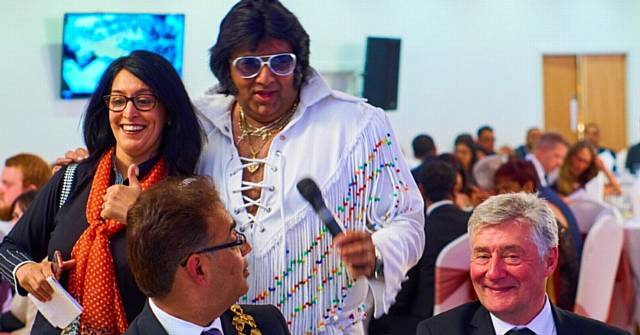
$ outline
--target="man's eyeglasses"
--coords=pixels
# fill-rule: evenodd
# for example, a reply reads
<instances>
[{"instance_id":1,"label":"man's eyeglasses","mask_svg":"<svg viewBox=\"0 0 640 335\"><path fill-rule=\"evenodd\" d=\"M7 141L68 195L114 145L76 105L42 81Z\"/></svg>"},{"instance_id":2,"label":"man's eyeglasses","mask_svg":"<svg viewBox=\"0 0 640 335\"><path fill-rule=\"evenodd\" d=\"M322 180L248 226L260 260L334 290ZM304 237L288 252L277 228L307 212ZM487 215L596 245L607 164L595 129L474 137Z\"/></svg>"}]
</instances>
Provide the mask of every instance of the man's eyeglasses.
<instances>
[{"instance_id":1,"label":"man's eyeglasses","mask_svg":"<svg viewBox=\"0 0 640 335\"><path fill-rule=\"evenodd\" d=\"M296 64L296 56L292 53L283 53L281 54L259 56L244 56L235 58L232 62L232 66L236 69L240 77L246 79L256 77L260 71L263 65L267 65L273 74L280 76L287 76L294 72Z\"/></svg>"},{"instance_id":2,"label":"man's eyeglasses","mask_svg":"<svg viewBox=\"0 0 640 335\"><path fill-rule=\"evenodd\" d=\"M190 256L194 254L198 254L212 252L219 250L238 246L242 245L246 243L246 237L243 233L235 232L236 238L234 241L205 248L191 252L180 264L182 267L186 266L187 261Z\"/></svg>"},{"instance_id":3,"label":"man's eyeglasses","mask_svg":"<svg viewBox=\"0 0 640 335\"><path fill-rule=\"evenodd\" d=\"M103 97L104 100L108 109L114 112L121 112L125 109L128 102L132 101L137 110L142 111L148 111L153 109L156 105L157 101L157 97L152 94L140 94L132 97L128 97L123 95L118 95L114 94L112 95L107 95Z\"/></svg>"}]
</instances>

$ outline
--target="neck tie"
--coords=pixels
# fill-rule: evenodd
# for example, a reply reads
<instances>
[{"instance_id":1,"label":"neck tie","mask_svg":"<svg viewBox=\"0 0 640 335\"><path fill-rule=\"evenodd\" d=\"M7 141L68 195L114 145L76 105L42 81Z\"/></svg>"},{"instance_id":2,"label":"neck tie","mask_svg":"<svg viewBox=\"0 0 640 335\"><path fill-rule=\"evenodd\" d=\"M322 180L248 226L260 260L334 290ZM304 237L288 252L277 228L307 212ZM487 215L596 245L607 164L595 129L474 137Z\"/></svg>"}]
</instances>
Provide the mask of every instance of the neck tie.
<instances>
[{"instance_id":1,"label":"neck tie","mask_svg":"<svg viewBox=\"0 0 640 335\"><path fill-rule=\"evenodd\" d=\"M216 328L212 328L208 330L202 332L201 335L222 335L221 331Z\"/></svg>"},{"instance_id":2,"label":"neck tie","mask_svg":"<svg viewBox=\"0 0 640 335\"><path fill-rule=\"evenodd\" d=\"M536 335L534 332L529 329L525 327L525 328L518 329L514 328L508 331L505 335Z\"/></svg>"}]
</instances>

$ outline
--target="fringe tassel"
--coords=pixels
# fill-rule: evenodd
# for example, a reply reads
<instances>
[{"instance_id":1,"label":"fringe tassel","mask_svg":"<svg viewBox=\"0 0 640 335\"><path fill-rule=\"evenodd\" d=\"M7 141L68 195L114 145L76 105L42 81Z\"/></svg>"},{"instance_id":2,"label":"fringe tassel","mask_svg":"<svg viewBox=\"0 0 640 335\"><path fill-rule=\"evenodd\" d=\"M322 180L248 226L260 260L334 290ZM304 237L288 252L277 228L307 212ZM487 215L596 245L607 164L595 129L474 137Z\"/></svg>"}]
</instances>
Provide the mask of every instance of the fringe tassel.
<instances>
[{"instance_id":1,"label":"fringe tassel","mask_svg":"<svg viewBox=\"0 0 640 335\"><path fill-rule=\"evenodd\" d=\"M293 334L316 334L346 327L360 321L361 316L353 315L345 320L344 301L352 283L332 246L331 236L311 208L307 206L288 219L284 239L276 239L268 252L261 256L253 258L257 271L252 280L248 294L240 299L242 303L258 304L263 303L273 304L281 310ZM392 137L389 125L383 113L373 112L364 124L362 134L356 138L350 149L339 164L340 168L324 185L320 185L329 208L348 230L376 230L386 225L406 204L403 194L409 189L402 179L396 165L398 158L392 144ZM379 194L385 190L388 194Z\"/></svg>"}]
</instances>

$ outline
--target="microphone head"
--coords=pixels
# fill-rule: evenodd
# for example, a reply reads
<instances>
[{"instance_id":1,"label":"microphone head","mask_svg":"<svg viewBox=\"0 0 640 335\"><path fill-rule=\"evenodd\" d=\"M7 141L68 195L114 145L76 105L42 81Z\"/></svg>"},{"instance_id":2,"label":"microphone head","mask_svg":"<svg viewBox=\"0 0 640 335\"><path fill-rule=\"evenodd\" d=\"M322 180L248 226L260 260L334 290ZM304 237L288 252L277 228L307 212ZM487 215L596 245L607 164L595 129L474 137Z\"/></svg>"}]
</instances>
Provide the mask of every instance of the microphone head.
<instances>
[{"instance_id":1,"label":"microphone head","mask_svg":"<svg viewBox=\"0 0 640 335\"><path fill-rule=\"evenodd\" d=\"M322 195L320 190L316 183L310 178L305 178L298 182L296 186L299 192L305 200L307 200L314 208L318 208L318 200L322 200Z\"/></svg>"}]
</instances>

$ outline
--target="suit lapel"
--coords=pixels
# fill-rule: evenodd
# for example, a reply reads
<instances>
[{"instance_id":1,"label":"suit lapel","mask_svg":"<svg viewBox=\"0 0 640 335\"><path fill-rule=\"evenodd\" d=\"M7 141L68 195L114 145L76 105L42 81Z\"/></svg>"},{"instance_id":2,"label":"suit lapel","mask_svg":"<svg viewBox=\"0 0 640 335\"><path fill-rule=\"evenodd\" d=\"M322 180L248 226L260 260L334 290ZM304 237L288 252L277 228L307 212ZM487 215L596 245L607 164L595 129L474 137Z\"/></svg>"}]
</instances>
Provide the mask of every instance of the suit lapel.
<instances>
[{"instance_id":1,"label":"suit lapel","mask_svg":"<svg viewBox=\"0 0 640 335\"><path fill-rule=\"evenodd\" d=\"M495 335L495 330L492 323L489 313L482 305L478 303L479 307L476 311L471 320L470 324L469 335Z\"/></svg>"},{"instance_id":2,"label":"suit lapel","mask_svg":"<svg viewBox=\"0 0 640 335\"><path fill-rule=\"evenodd\" d=\"M226 310L221 316L221 321L224 334L236 334L236 330L234 328L232 324L233 312L232 314L231 310Z\"/></svg>"},{"instance_id":3,"label":"suit lapel","mask_svg":"<svg viewBox=\"0 0 640 335\"><path fill-rule=\"evenodd\" d=\"M567 318L562 310L558 310L552 303L551 308L554 321L556 329L557 335L571 335L576 334L575 329L571 327L570 320Z\"/></svg>"},{"instance_id":4,"label":"suit lapel","mask_svg":"<svg viewBox=\"0 0 640 335\"><path fill-rule=\"evenodd\" d=\"M151 334L169 335L168 334L155 315L152 311L149 305L148 300L138 318L138 327L140 330L144 329L145 333L147 332Z\"/></svg>"}]
</instances>

